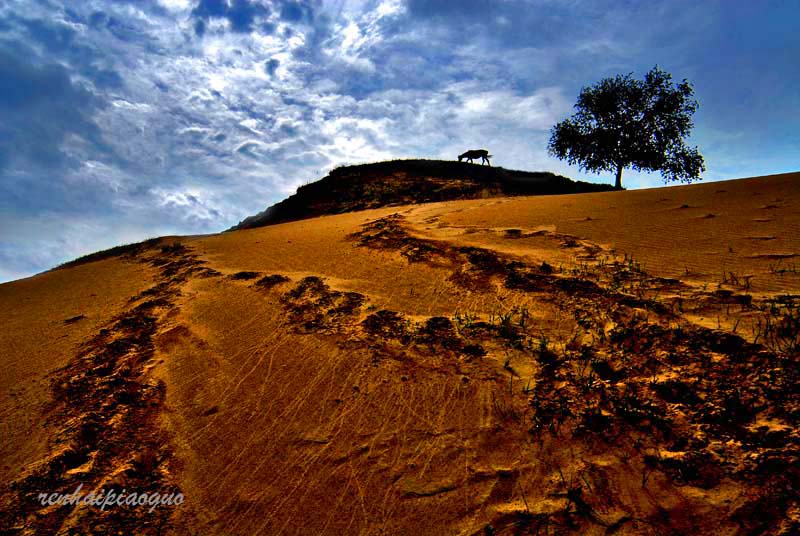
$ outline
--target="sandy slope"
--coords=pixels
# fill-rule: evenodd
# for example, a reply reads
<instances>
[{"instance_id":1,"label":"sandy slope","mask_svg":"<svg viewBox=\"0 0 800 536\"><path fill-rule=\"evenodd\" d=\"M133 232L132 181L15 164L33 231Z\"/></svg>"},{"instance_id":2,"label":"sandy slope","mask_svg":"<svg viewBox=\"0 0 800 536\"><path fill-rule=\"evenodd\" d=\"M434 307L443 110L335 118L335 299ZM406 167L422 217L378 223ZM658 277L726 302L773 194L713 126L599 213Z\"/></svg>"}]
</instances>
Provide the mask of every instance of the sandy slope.
<instances>
[{"instance_id":1,"label":"sandy slope","mask_svg":"<svg viewBox=\"0 0 800 536\"><path fill-rule=\"evenodd\" d=\"M781 269L800 263L800 223L798 197L800 174L793 173L760 178L653 189L567 196L554 200L543 198L505 199L495 204L464 202L454 211L445 211L440 220L443 225L483 230L513 228L536 229L542 226L555 226L558 232L575 235L635 257L646 270L667 277L712 284L722 282L723 271L743 277L750 274L753 292L779 292L797 290L797 279L780 273Z\"/></svg>"},{"instance_id":2,"label":"sandy slope","mask_svg":"<svg viewBox=\"0 0 800 536\"><path fill-rule=\"evenodd\" d=\"M548 533L687 534L789 533L798 528L798 399L796 347L764 328L770 298L800 291L800 182L800 174L640 191L448 202L378 209L210 236L171 240L121 257L56 271L0 286L3 373L0 407L3 417L3 528L15 533L128 530L139 533L216 534L482 534ZM188 499L181 509L94 511L36 507L27 494L43 489L71 491L77 485L180 490ZM786 302L775 302L774 315L786 314Z\"/></svg>"}]
</instances>

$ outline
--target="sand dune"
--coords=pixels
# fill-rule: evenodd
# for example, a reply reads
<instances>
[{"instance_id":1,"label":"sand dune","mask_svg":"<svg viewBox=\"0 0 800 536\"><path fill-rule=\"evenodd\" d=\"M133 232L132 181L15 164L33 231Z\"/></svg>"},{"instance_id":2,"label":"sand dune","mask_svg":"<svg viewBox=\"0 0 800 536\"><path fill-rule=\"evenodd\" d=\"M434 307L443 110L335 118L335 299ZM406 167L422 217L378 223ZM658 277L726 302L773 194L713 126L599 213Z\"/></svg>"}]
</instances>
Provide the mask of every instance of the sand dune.
<instances>
[{"instance_id":1,"label":"sand dune","mask_svg":"<svg viewBox=\"0 0 800 536\"><path fill-rule=\"evenodd\" d=\"M800 173L658 189L539 197L492 198L379 208L209 236L169 238L117 256L0 285L2 375L2 528L9 533L268 534L790 534L800 530L798 311L800 288ZM31 499L39 491L72 491L78 485L180 491L187 499L181 507L156 510L43 507Z\"/></svg>"}]
</instances>

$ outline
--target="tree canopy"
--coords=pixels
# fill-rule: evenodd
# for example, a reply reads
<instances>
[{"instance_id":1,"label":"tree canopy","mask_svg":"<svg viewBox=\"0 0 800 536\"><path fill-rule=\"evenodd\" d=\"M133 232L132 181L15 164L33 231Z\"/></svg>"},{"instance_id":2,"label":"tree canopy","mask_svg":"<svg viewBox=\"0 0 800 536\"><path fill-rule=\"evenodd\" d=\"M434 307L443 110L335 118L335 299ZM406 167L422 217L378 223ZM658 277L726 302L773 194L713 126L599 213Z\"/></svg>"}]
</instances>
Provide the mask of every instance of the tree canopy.
<instances>
[{"instance_id":1,"label":"tree canopy","mask_svg":"<svg viewBox=\"0 0 800 536\"><path fill-rule=\"evenodd\" d=\"M680 84L674 85L670 74L661 70L656 66L646 74L643 80L633 79L630 74L603 79L594 86L582 88L575 107L576 113L553 127L548 147L550 154L590 172L616 172L616 187L621 188L622 170L629 167L637 170L661 171L665 181L679 181L688 182L698 179L705 168L704 160L696 148L687 147L685 140L693 128L692 115L699 105L693 97L693 87L684 79Z\"/></svg>"}]
</instances>

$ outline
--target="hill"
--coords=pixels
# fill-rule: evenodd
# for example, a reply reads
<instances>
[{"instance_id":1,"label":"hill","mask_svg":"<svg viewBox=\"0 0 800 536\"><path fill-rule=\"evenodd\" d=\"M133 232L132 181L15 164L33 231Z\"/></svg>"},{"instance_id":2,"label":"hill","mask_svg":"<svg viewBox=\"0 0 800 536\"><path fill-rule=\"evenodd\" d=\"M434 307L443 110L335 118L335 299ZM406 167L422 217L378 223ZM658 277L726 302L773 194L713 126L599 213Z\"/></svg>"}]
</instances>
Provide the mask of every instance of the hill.
<instances>
[{"instance_id":1,"label":"hill","mask_svg":"<svg viewBox=\"0 0 800 536\"><path fill-rule=\"evenodd\" d=\"M429 160L395 160L391 161L336 168L325 177L315 182L301 186L295 194L260 213L245 219L232 229L248 229L281 222L382 207L418 203L517 195L543 195L606 191L611 190L612 186L576 181L547 172L529 172L451 161Z\"/></svg>"},{"instance_id":2,"label":"hill","mask_svg":"<svg viewBox=\"0 0 800 536\"><path fill-rule=\"evenodd\" d=\"M800 529L800 271L800 173L644 190L533 197L501 197L386 207L199 237L168 237L118 249L30 278L0 285L0 416L0 531L5 534L414 534L418 535L615 534L797 534ZM109 489L184 494L181 506L97 508L40 504L38 493L72 493L81 484L84 491Z\"/></svg>"}]
</instances>

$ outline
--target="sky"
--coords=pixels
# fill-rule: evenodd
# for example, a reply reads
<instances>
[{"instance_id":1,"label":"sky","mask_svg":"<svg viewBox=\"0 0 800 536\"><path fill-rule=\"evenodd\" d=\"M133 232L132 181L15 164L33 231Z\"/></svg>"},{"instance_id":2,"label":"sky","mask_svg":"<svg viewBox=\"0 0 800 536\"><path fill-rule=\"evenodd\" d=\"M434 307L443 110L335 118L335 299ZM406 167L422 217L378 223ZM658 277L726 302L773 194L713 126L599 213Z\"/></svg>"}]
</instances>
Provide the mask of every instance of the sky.
<instances>
[{"instance_id":1,"label":"sky","mask_svg":"<svg viewBox=\"0 0 800 536\"><path fill-rule=\"evenodd\" d=\"M800 34L796 30L800 7L796 0L777 1L433 0L133 0L29 1L0 0L0 282L26 277L86 253L155 236L219 232L293 193L298 185L317 179L339 165L399 158L453 158L468 148L488 148L495 164L508 168L551 171L584 181L614 182L610 174L590 175L547 155L551 126L570 115L580 89L609 76L631 73L638 78L655 65L693 84L700 105L689 144L698 146L706 161L704 180L718 180L800 170ZM661 176L626 171L622 183L630 189L663 185Z\"/></svg>"}]
</instances>

